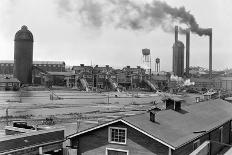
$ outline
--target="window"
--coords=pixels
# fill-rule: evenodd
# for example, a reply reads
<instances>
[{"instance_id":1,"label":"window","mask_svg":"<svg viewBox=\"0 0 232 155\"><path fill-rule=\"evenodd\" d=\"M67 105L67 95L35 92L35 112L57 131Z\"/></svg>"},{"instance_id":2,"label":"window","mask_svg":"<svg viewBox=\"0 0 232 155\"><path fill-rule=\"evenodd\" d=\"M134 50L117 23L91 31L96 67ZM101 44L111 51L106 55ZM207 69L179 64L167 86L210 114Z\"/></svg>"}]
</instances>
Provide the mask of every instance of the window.
<instances>
[{"instance_id":1,"label":"window","mask_svg":"<svg viewBox=\"0 0 232 155\"><path fill-rule=\"evenodd\" d=\"M127 132L126 128L110 127L109 130L109 142L111 143L126 144L126 132Z\"/></svg>"},{"instance_id":2,"label":"window","mask_svg":"<svg viewBox=\"0 0 232 155\"><path fill-rule=\"evenodd\" d=\"M99 78L104 78L106 76L102 75L99 75Z\"/></svg>"},{"instance_id":3,"label":"window","mask_svg":"<svg viewBox=\"0 0 232 155\"><path fill-rule=\"evenodd\" d=\"M193 142L193 150L196 150L200 145L200 139L199 139Z\"/></svg>"},{"instance_id":4,"label":"window","mask_svg":"<svg viewBox=\"0 0 232 155\"><path fill-rule=\"evenodd\" d=\"M129 151L127 150L118 149L110 148L106 148L106 155L129 155Z\"/></svg>"},{"instance_id":5,"label":"window","mask_svg":"<svg viewBox=\"0 0 232 155\"><path fill-rule=\"evenodd\" d=\"M223 140L223 126L219 128L219 142L221 142L222 144Z\"/></svg>"}]
</instances>

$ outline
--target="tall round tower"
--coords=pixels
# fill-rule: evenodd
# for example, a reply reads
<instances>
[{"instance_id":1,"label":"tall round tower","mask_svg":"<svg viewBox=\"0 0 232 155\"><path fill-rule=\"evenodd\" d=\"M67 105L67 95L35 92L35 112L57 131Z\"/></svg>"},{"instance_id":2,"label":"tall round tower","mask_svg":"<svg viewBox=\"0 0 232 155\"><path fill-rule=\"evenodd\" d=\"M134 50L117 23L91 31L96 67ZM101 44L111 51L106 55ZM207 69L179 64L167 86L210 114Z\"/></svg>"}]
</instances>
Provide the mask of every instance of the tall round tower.
<instances>
[{"instance_id":1,"label":"tall round tower","mask_svg":"<svg viewBox=\"0 0 232 155\"><path fill-rule=\"evenodd\" d=\"M25 25L21 27L21 31L20 29L15 35L14 44L14 77L18 79L21 83L27 84L31 84L32 82L32 72L33 54L33 36L32 34L28 29Z\"/></svg>"},{"instance_id":2,"label":"tall round tower","mask_svg":"<svg viewBox=\"0 0 232 155\"><path fill-rule=\"evenodd\" d=\"M184 71L184 44L180 41L178 41L174 43L173 46L173 69L174 75L178 76L179 77L183 77Z\"/></svg>"}]
</instances>

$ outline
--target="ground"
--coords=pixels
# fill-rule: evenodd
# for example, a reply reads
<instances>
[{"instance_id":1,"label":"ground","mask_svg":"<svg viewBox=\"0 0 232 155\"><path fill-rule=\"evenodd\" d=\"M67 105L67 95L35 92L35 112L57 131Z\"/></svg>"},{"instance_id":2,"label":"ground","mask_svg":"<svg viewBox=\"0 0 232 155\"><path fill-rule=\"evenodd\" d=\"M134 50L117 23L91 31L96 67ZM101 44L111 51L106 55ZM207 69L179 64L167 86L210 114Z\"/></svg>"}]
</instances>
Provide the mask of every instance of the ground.
<instances>
[{"instance_id":1,"label":"ground","mask_svg":"<svg viewBox=\"0 0 232 155\"><path fill-rule=\"evenodd\" d=\"M131 115L144 112L156 103L160 106L165 106L161 102L161 98L158 94L145 92L112 92L100 93L60 90L52 91L17 91L19 92L4 91L0 92L0 130L4 129L4 126L8 124L11 125L13 120L26 120L29 125L36 125L41 126L48 125L65 128L65 136L72 134L80 130L93 126L97 125L99 123L105 122L121 117L128 115ZM195 95L184 95L186 100L194 101ZM46 118L52 118L53 122L46 121ZM8 117L6 117L7 113L6 112L8 108ZM51 100L51 96L53 93L53 100ZM189 105L189 102L186 102L185 105Z\"/></svg>"}]
</instances>

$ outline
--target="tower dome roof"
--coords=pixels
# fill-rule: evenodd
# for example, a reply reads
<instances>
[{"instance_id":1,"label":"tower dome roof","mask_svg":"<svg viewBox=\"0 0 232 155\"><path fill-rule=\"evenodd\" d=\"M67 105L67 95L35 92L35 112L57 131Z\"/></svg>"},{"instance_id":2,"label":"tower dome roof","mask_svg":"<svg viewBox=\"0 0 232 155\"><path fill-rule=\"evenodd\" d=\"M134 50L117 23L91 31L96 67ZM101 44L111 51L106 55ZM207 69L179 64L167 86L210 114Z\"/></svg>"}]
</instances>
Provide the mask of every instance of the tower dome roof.
<instances>
[{"instance_id":1,"label":"tower dome roof","mask_svg":"<svg viewBox=\"0 0 232 155\"><path fill-rule=\"evenodd\" d=\"M175 46L180 47L184 47L184 46L183 42L179 41L178 41L174 43L173 46L174 47Z\"/></svg>"},{"instance_id":2,"label":"tower dome roof","mask_svg":"<svg viewBox=\"0 0 232 155\"><path fill-rule=\"evenodd\" d=\"M21 40L28 41L32 41L33 43L33 34L28 30L27 26L23 25L20 30L16 32L15 37L15 39L13 40L18 41L23 41Z\"/></svg>"}]
</instances>

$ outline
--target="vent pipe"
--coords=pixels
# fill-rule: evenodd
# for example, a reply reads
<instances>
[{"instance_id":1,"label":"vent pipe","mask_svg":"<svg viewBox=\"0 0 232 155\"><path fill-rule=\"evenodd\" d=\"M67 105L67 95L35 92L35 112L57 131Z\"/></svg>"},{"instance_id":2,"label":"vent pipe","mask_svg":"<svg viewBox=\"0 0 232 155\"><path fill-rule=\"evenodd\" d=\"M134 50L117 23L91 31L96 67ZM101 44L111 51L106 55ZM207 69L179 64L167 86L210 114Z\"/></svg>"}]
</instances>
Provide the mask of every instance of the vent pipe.
<instances>
[{"instance_id":1,"label":"vent pipe","mask_svg":"<svg viewBox=\"0 0 232 155\"><path fill-rule=\"evenodd\" d=\"M175 44L178 40L178 26L175 26Z\"/></svg>"},{"instance_id":2,"label":"vent pipe","mask_svg":"<svg viewBox=\"0 0 232 155\"><path fill-rule=\"evenodd\" d=\"M209 41L209 77L211 80L212 76L212 28L210 28Z\"/></svg>"}]
</instances>

